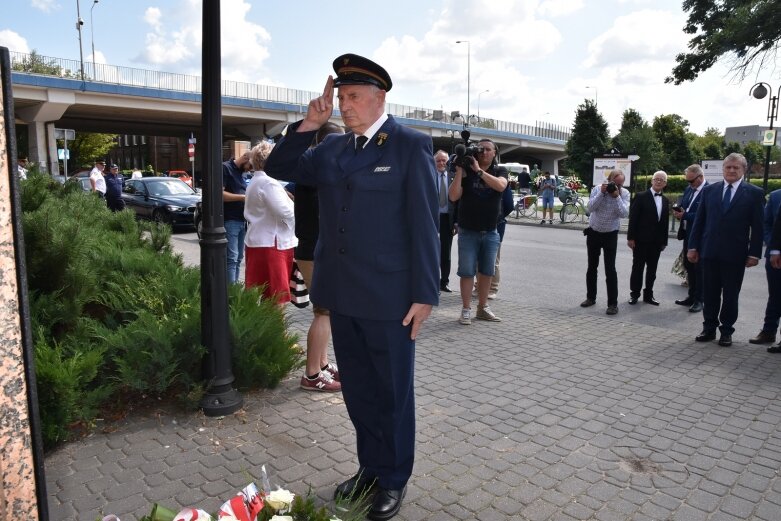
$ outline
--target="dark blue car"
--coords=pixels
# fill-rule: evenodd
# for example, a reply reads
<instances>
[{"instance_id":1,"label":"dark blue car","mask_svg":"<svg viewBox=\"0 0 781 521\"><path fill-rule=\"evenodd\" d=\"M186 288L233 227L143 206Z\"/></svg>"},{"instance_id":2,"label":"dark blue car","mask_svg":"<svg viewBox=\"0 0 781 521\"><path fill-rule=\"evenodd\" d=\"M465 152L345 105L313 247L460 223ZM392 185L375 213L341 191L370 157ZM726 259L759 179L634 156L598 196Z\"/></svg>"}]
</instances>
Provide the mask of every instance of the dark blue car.
<instances>
[{"instance_id":1,"label":"dark blue car","mask_svg":"<svg viewBox=\"0 0 781 521\"><path fill-rule=\"evenodd\" d=\"M122 195L128 209L132 209L138 218L148 219L167 224L192 226L194 213L196 204L201 201L201 195L179 179L168 177L148 177L150 178L132 179L127 180Z\"/></svg>"}]
</instances>

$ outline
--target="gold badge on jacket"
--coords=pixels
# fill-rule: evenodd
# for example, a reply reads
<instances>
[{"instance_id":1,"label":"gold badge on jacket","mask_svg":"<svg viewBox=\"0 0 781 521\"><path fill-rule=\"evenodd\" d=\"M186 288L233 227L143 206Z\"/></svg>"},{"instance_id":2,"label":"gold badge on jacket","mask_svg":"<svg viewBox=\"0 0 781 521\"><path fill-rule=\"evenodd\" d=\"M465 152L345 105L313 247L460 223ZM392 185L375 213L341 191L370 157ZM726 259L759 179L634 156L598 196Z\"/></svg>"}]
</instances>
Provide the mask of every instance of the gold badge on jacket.
<instances>
[{"instance_id":1,"label":"gold badge on jacket","mask_svg":"<svg viewBox=\"0 0 781 521\"><path fill-rule=\"evenodd\" d=\"M379 132L376 139L376 145L379 147L383 146L386 141L388 137L388 134L384 132Z\"/></svg>"}]
</instances>

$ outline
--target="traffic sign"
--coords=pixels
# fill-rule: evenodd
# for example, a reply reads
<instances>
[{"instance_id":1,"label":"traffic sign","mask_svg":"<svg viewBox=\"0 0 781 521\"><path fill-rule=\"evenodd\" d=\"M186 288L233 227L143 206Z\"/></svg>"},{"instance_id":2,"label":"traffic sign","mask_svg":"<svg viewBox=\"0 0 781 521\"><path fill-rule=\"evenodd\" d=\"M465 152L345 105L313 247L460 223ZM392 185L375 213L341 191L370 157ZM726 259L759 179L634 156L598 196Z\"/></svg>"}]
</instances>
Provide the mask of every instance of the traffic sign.
<instances>
[{"instance_id":1,"label":"traffic sign","mask_svg":"<svg viewBox=\"0 0 781 521\"><path fill-rule=\"evenodd\" d=\"M189 144L188 147L188 154L190 158L193 158L195 154L195 145L193 144Z\"/></svg>"}]
</instances>

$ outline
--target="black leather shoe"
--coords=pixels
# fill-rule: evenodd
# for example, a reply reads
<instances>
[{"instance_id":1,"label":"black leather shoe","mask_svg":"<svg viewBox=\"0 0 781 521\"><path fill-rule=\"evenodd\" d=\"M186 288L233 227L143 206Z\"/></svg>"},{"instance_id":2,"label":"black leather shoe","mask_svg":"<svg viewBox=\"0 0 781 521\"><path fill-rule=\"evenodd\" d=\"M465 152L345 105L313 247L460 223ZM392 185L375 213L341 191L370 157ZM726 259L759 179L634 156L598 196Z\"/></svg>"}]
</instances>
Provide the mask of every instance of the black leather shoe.
<instances>
[{"instance_id":1,"label":"black leather shoe","mask_svg":"<svg viewBox=\"0 0 781 521\"><path fill-rule=\"evenodd\" d=\"M631 305L635 305L638 301L638 297L636 297L630 296L628 303Z\"/></svg>"},{"instance_id":2,"label":"black leather shoe","mask_svg":"<svg viewBox=\"0 0 781 521\"><path fill-rule=\"evenodd\" d=\"M698 342L706 342L714 340L716 337L716 332L714 331L704 330L694 339Z\"/></svg>"},{"instance_id":3,"label":"black leather shoe","mask_svg":"<svg viewBox=\"0 0 781 521\"><path fill-rule=\"evenodd\" d=\"M447 284L443 284L440 288L441 291L447 293L452 293L452 291Z\"/></svg>"},{"instance_id":4,"label":"black leather shoe","mask_svg":"<svg viewBox=\"0 0 781 521\"><path fill-rule=\"evenodd\" d=\"M675 304L689 307L691 306L696 302L692 299L688 298L680 300L675 300Z\"/></svg>"},{"instance_id":5,"label":"black leather shoe","mask_svg":"<svg viewBox=\"0 0 781 521\"><path fill-rule=\"evenodd\" d=\"M587 298L582 302L581 301L580 306L583 307L589 307L595 305L595 300Z\"/></svg>"},{"instance_id":6,"label":"black leather shoe","mask_svg":"<svg viewBox=\"0 0 781 521\"><path fill-rule=\"evenodd\" d=\"M402 501L406 492L406 487L396 490L383 489L378 487L367 516L371 521L384 521L392 518L398 513L402 505Z\"/></svg>"},{"instance_id":7,"label":"black leather shoe","mask_svg":"<svg viewBox=\"0 0 781 521\"><path fill-rule=\"evenodd\" d=\"M702 302L696 301L691 305L690 309L689 307L689 312L696 313L701 312L703 308Z\"/></svg>"},{"instance_id":8,"label":"black leather shoe","mask_svg":"<svg viewBox=\"0 0 781 521\"><path fill-rule=\"evenodd\" d=\"M718 342L718 345L726 347L728 347L732 345L732 338L730 334L722 334Z\"/></svg>"},{"instance_id":9,"label":"black leather shoe","mask_svg":"<svg viewBox=\"0 0 781 521\"><path fill-rule=\"evenodd\" d=\"M350 501L355 500L366 494L370 494L376 487L376 479L374 478L365 477L361 472L337 486L334 495L335 500L344 499Z\"/></svg>"},{"instance_id":10,"label":"black leather shoe","mask_svg":"<svg viewBox=\"0 0 781 521\"><path fill-rule=\"evenodd\" d=\"M652 296L648 297L644 297L642 302L656 306L659 306L659 302Z\"/></svg>"},{"instance_id":11,"label":"black leather shoe","mask_svg":"<svg viewBox=\"0 0 781 521\"><path fill-rule=\"evenodd\" d=\"M781 353L781 342L778 343L773 345L767 348L767 352L769 353L778 354L776 353Z\"/></svg>"},{"instance_id":12,"label":"black leather shoe","mask_svg":"<svg viewBox=\"0 0 781 521\"><path fill-rule=\"evenodd\" d=\"M758 333L755 337L749 339L749 343L754 344L773 344L776 340L776 336L774 332L768 332L763 330Z\"/></svg>"}]
</instances>

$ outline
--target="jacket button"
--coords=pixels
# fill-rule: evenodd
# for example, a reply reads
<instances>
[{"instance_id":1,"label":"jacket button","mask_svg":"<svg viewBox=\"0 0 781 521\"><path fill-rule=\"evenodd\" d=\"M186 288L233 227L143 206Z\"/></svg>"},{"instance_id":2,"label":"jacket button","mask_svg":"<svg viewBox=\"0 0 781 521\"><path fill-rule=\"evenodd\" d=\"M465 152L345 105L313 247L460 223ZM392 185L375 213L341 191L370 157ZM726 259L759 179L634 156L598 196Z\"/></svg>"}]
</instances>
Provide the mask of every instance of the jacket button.
<instances>
[{"instance_id":1,"label":"jacket button","mask_svg":"<svg viewBox=\"0 0 781 521\"><path fill-rule=\"evenodd\" d=\"M348 207L347 206L343 206L342 209L343 212L347 212L348 211Z\"/></svg>"},{"instance_id":2,"label":"jacket button","mask_svg":"<svg viewBox=\"0 0 781 521\"><path fill-rule=\"evenodd\" d=\"M342 226L339 230L340 233L345 233L345 228L343 227Z\"/></svg>"},{"instance_id":3,"label":"jacket button","mask_svg":"<svg viewBox=\"0 0 781 521\"><path fill-rule=\"evenodd\" d=\"M345 249L344 248L340 248L339 251L340 254L344 254L345 253Z\"/></svg>"}]
</instances>

